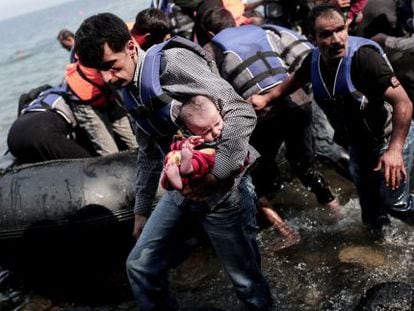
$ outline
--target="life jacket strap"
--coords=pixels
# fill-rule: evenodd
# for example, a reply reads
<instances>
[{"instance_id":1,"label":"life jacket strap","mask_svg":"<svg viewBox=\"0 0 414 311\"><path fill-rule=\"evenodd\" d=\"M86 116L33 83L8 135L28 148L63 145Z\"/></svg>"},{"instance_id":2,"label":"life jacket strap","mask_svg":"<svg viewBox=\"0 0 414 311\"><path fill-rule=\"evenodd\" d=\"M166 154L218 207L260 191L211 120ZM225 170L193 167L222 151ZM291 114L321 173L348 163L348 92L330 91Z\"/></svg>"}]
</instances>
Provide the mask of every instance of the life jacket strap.
<instances>
[{"instance_id":1,"label":"life jacket strap","mask_svg":"<svg viewBox=\"0 0 414 311\"><path fill-rule=\"evenodd\" d=\"M286 59L284 58L291 52L294 47L300 44L304 43L308 43L308 40L304 39L298 39L287 46L284 50L281 55L282 59Z\"/></svg>"},{"instance_id":2,"label":"life jacket strap","mask_svg":"<svg viewBox=\"0 0 414 311\"><path fill-rule=\"evenodd\" d=\"M298 65L299 65L300 61L302 61L306 56L308 54L312 51L310 49L302 52L298 55L297 56L290 66L289 65L288 71L289 73L293 72Z\"/></svg>"},{"instance_id":3,"label":"life jacket strap","mask_svg":"<svg viewBox=\"0 0 414 311\"><path fill-rule=\"evenodd\" d=\"M228 77L227 80L231 82L232 84L235 79L235 78L256 61L261 60L269 70L269 72L272 68L270 64L267 60L266 58L273 57L280 58L280 56L277 52L271 51L267 51L265 52L258 52L241 63L234 69ZM283 71L286 73L286 70Z\"/></svg>"},{"instance_id":4,"label":"life jacket strap","mask_svg":"<svg viewBox=\"0 0 414 311\"><path fill-rule=\"evenodd\" d=\"M168 104L173 100L171 96L170 96L165 93L163 93L155 97L153 97L151 102L149 105L145 105L143 106L151 107L151 112L164 106L167 104Z\"/></svg>"},{"instance_id":5,"label":"life jacket strap","mask_svg":"<svg viewBox=\"0 0 414 311\"><path fill-rule=\"evenodd\" d=\"M263 80L268 77L286 73L286 70L283 68L272 68L268 70L261 73L257 75L242 86L239 91L240 93L241 94L242 94L252 87L257 83L261 82Z\"/></svg>"}]
</instances>

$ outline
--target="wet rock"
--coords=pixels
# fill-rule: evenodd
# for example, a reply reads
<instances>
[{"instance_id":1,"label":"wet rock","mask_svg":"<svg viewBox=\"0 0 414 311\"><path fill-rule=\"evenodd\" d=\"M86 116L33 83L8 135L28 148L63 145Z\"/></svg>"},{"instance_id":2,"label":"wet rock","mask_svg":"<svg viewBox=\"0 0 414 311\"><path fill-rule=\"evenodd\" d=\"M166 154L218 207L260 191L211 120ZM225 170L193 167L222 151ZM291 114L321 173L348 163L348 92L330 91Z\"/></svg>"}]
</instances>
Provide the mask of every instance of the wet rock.
<instances>
[{"instance_id":1,"label":"wet rock","mask_svg":"<svg viewBox=\"0 0 414 311\"><path fill-rule=\"evenodd\" d=\"M183 290L194 289L201 286L202 281L211 276L217 273L220 268L219 264L211 248L207 246L204 246L193 252L189 258L178 268L172 272L172 282L177 290Z\"/></svg>"},{"instance_id":2,"label":"wet rock","mask_svg":"<svg viewBox=\"0 0 414 311\"><path fill-rule=\"evenodd\" d=\"M305 295L304 300L307 305L314 306L318 306L324 297L323 297L321 292L316 289L315 287L310 287Z\"/></svg>"},{"instance_id":3,"label":"wet rock","mask_svg":"<svg viewBox=\"0 0 414 311\"><path fill-rule=\"evenodd\" d=\"M338 257L341 263L351 263L358 264L366 268L380 266L384 265L385 261L385 255L381 252L371 247L363 246L351 246L340 250Z\"/></svg>"},{"instance_id":4,"label":"wet rock","mask_svg":"<svg viewBox=\"0 0 414 311\"><path fill-rule=\"evenodd\" d=\"M386 282L375 285L366 291L366 292L362 297L355 309L355 311L378 311L382 310L395 311L410 311L414 309L414 287L408 284L401 282Z\"/></svg>"},{"instance_id":5,"label":"wet rock","mask_svg":"<svg viewBox=\"0 0 414 311\"><path fill-rule=\"evenodd\" d=\"M39 296L33 296L30 298L30 302L21 307L21 310L26 311L43 311L50 310L53 306L53 305L52 301L46 298Z\"/></svg>"}]
</instances>

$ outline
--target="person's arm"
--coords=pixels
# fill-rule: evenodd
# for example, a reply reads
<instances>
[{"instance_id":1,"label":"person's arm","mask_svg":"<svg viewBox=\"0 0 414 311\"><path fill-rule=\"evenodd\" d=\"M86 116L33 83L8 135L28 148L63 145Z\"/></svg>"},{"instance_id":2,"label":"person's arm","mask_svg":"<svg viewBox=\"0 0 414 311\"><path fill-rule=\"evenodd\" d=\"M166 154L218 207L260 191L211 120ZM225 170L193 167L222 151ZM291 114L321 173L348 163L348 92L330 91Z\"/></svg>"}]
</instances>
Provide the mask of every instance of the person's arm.
<instances>
[{"instance_id":1,"label":"person's arm","mask_svg":"<svg viewBox=\"0 0 414 311\"><path fill-rule=\"evenodd\" d=\"M378 43L388 51L409 53L414 52L414 38L413 36L405 37L395 37L387 35L383 33L379 33L375 35L370 39Z\"/></svg>"},{"instance_id":2,"label":"person's arm","mask_svg":"<svg viewBox=\"0 0 414 311\"><path fill-rule=\"evenodd\" d=\"M214 181L215 179L222 180L233 177L239 173L247 154L250 136L256 124L256 115L251 106L236 93L231 85L219 76L217 67L213 66L213 72L206 66L206 61L195 54L187 50L179 48L165 50L165 68L160 78L163 89L171 95L180 98L187 98L194 95L206 95L212 97L221 107L221 113L223 117L224 125L221 138L216 153L216 162L211 174L209 174L208 180Z\"/></svg>"},{"instance_id":3,"label":"person's arm","mask_svg":"<svg viewBox=\"0 0 414 311\"><path fill-rule=\"evenodd\" d=\"M384 43L384 47L387 49L398 52L410 53L414 52L414 38L413 36L407 37L396 37L383 35L385 36Z\"/></svg>"},{"instance_id":4,"label":"person's arm","mask_svg":"<svg viewBox=\"0 0 414 311\"><path fill-rule=\"evenodd\" d=\"M351 2L350 8L348 13L347 16L347 23L349 24L353 22L358 17L365 7L368 1L369 0L356 0L358 1ZM355 22L358 23L358 21Z\"/></svg>"},{"instance_id":5,"label":"person's arm","mask_svg":"<svg viewBox=\"0 0 414 311\"><path fill-rule=\"evenodd\" d=\"M253 95L247 99L253 106L256 111L259 111L263 109L268 105L273 102L275 102L279 99L283 98L283 97L292 93L298 89L302 86L300 79L298 79L296 72L292 74L285 80L280 84L272 88L269 92L262 95Z\"/></svg>"},{"instance_id":6,"label":"person's arm","mask_svg":"<svg viewBox=\"0 0 414 311\"><path fill-rule=\"evenodd\" d=\"M358 0L354 1L348 0L329 0L328 2L332 4L336 5L346 12L346 21L347 25L350 25L363 10L366 5L368 0Z\"/></svg>"},{"instance_id":7,"label":"person's arm","mask_svg":"<svg viewBox=\"0 0 414 311\"><path fill-rule=\"evenodd\" d=\"M409 128L412 116L412 104L408 96L396 77L392 67L386 59L380 55L376 49L367 46L360 48L353 58L352 63L352 80L356 88L366 95L370 103L375 104L384 105L384 100L393 106L392 123L393 128L388 148L378 160L377 165L374 169L375 171L383 170L385 179L386 185L394 189L399 186L402 180L406 180L406 171L404 165L402 154L403 147Z\"/></svg>"},{"instance_id":8,"label":"person's arm","mask_svg":"<svg viewBox=\"0 0 414 311\"><path fill-rule=\"evenodd\" d=\"M269 103L276 104L276 100L283 98L283 97L292 93L301 87L305 85L310 82L311 76L310 67L311 69L312 52L307 55L298 69L279 85L273 88L268 92L264 94L260 95L255 95L251 96L248 100L254 107L255 110L259 111L265 108Z\"/></svg>"},{"instance_id":9,"label":"person's arm","mask_svg":"<svg viewBox=\"0 0 414 311\"><path fill-rule=\"evenodd\" d=\"M404 183L407 179L407 175L402 155L403 146L411 123L413 109L412 104L401 84L397 86L389 86L384 95L385 99L393 105L393 110L392 123L393 129L390 142L388 148L380 158L379 158L377 166L375 170L379 170L383 169L385 178L386 185L394 189L398 188L403 179Z\"/></svg>"},{"instance_id":10,"label":"person's arm","mask_svg":"<svg viewBox=\"0 0 414 311\"><path fill-rule=\"evenodd\" d=\"M329 3L336 5L341 8L345 8L350 7L351 3L351 0L330 0Z\"/></svg>"},{"instance_id":11,"label":"person's arm","mask_svg":"<svg viewBox=\"0 0 414 311\"><path fill-rule=\"evenodd\" d=\"M164 156L163 153L156 142L150 137L138 129L137 132L137 138L139 146L137 160L137 165L138 169L136 179L136 190L134 210L135 218L133 234L137 239L142 231L147 219L151 213L163 166L163 160Z\"/></svg>"}]
</instances>

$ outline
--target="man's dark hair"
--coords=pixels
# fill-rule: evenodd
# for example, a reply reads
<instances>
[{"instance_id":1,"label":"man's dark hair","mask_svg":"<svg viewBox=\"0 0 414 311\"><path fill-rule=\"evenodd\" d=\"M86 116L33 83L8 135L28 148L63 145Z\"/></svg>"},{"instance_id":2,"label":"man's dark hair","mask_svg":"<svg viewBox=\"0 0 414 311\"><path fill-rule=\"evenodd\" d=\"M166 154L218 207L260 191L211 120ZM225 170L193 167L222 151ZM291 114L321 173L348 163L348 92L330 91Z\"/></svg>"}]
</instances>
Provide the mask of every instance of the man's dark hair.
<instances>
[{"instance_id":1,"label":"man's dark hair","mask_svg":"<svg viewBox=\"0 0 414 311\"><path fill-rule=\"evenodd\" d=\"M233 16L231 12L222 7L215 7L205 10L200 14L196 16L195 27L195 32L197 39L202 46L206 44L210 41L210 37L208 33L209 32L216 34L223 30L227 28L236 27L236 23Z\"/></svg>"},{"instance_id":2,"label":"man's dark hair","mask_svg":"<svg viewBox=\"0 0 414 311\"><path fill-rule=\"evenodd\" d=\"M123 20L117 16L111 13L102 13L91 16L84 20L75 34L75 50L80 62L85 66L100 69L102 66L102 60L104 53L104 46L106 42L109 48L115 53L120 52L124 49L131 37L127 26Z\"/></svg>"},{"instance_id":3,"label":"man's dark hair","mask_svg":"<svg viewBox=\"0 0 414 311\"><path fill-rule=\"evenodd\" d=\"M58 41L61 41L71 37L74 38L74 33L67 29L63 29L61 30L60 30L57 36Z\"/></svg>"},{"instance_id":4,"label":"man's dark hair","mask_svg":"<svg viewBox=\"0 0 414 311\"><path fill-rule=\"evenodd\" d=\"M342 10L337 6L333 4L328 3L324 3L314 7L310 12L308 18L308 32L311 36L315 36L315 23L316 19L322 16L328 16L332 14L333 12L337 12L338 14L344 18L344 23L345 21L345 17Z\"/></svg>"},{"instance_id":5,"label":"man's dark hair","mask_svg":"<svg viewBox=\"0 0 414 311\"><path fill-rule=\"evenodd\" d=\"M153 39L161 41L165 36L171 32L171 23L168 16L162 11L158 9L154 8L149 8L139 12L136 16L135 22L131 32L133 35L150 33Z\"/></svg>"}]
</instances>

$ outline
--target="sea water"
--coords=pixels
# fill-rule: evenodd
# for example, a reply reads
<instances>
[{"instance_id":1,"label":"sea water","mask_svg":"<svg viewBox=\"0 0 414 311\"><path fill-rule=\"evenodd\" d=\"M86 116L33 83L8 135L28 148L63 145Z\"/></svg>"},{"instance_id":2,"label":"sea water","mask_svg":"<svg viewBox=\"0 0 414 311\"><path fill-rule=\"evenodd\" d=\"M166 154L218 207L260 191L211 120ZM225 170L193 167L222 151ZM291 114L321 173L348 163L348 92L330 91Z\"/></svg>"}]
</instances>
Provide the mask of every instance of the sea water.
<instances>
[{"instance_id":1,"label":"sea water","mask_svg":"<svg viewBox=\"0 0 414 311\"><path fill-rule=\"evenodd\" d=\"M57 34L64 27L74 32L85 18L94 14L102 12L110 12L119 16L128 22L133 22L137 13L150 5L150 0L75 0L53 7L37 11L27 14L0 21L0 36L1 40L0 59L0 155L7 150L6 140L8 131L17 114L18 100L21 94L43 84L58 85L64 77L65 66L69 63L69 53L61 47L57 39Z\"/></svg>"}]
</instances>

